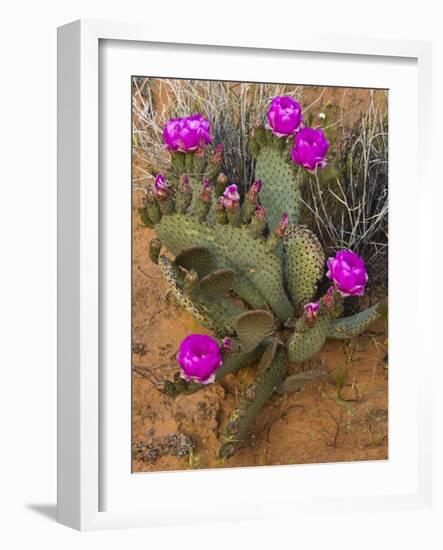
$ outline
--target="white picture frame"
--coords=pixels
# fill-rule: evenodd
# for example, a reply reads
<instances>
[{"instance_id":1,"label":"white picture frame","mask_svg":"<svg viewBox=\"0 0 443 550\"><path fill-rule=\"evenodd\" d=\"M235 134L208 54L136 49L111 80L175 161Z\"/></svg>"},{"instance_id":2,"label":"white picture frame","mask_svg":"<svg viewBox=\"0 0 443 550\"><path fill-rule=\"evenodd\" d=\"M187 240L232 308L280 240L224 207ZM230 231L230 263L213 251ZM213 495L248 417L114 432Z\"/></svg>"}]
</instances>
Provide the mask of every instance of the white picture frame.
<instances>
[{"instance_id":1,"label":"white picture frame","mask_svg":"<svg viewBox=\"0 0 443 550\"><path fill-rule=\"evenodd\" d=\"M115 381L103 389L103 368L99 346L103 321L102 302L107 299L108 283L102 286L103 266L103 232L111 229L100 221L103 208L110 208L107 217L119 200L117 195L109 196L104 207L100 178L100 115L106 107L100 104L101 64L116 63L124 48L123 64L137 44L154 45L158 56L162 45L182 46L184 57L190 45L186 30L176 29L166 36L164 31L142 25L99 21L78 21L60 28L58 35L59 134L58 143L58 279L58 518L61 523L82 530L260 518L275 516L275 502L281 499L306 513L332 506L345 512L357 508L361 511L430 508L432 504L432 459L430 421L432 404L426 388L431 387L431 346L422 346L431 337L422 331L421 338L423 368L409 387L418 403L412 414L418 430L413 437L416 452L396 486L382 494L379 490L353 493L356 481L362 473L349 464L305 467L303 475L307 487L301 500L286 494L284 489L293 467L171 473L125 478L129 490L121 488L121 504L116 490L110 509L103 509L103 483L119 482L119 471L102 456L108 446L106 435L107 402L128 387ZM431 193L429 151L431 111L431 44L424 42L313 36L298 32L297 37L282 38L281 42L245 38L229 39L225 34L206 36L202 30L193 41L194 50L209 58L222 48L231 58L249 53L283 57L295 53L341 59L347 62L376 62L383 59L393 67L402 64L413 64L418 87L414 107L417 113L416 130L419 138L409 151L409 166L416 167L421 194L416 199L418 236L426 234L432 222L425 208L425 192ZM229 506L228 493L209 504L210 494L204 492L208 477L222 486L229 476L232 487L250 487L250 498ZM426 276L421 268L412 277L411 306L419 318L432 294L431 285L420 285ZM344 471L349 479L347 488L330 486L327 493L315 489L309 496L309 480L316 478L320 486L333 473L340 479ZM184 510L170 502L175 490L183 495L193 491L189 475L199 475L195 500ZM131 498L133 485L142 485L150 492L152 505L141 507ZM429 265L433 251L426 244L417 250L420 265ZM102 54L100 47L106 40L117 44L117 57ZM251 486L258 475L263 481L263 495L257 498ZM375 469L370 475L394 477L396 472L370 465ZM415 285L426 286L418 298ZM202 70L203 64L195 69L195 76ZM125 457L116 468L124 468ZM410 362L417 350L412 349ZM119 284L126 279L123 272ZM326 72L322 77L328 84Z\"/></svg>"}]
</instances>

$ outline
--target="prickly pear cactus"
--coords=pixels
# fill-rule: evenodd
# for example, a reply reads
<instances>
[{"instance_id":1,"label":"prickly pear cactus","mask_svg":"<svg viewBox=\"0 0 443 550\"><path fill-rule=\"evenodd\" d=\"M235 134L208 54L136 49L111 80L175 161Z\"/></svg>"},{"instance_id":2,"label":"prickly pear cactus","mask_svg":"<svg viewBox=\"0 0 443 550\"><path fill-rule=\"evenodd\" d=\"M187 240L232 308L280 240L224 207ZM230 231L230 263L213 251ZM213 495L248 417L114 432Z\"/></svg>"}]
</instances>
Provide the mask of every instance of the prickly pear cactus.
<instances>
[{"instance_id":1,"label":"prickly pear cactus","mask_svg":"<svg viewBox=\"0 0 443 550\"><path fill-rule=\"evenodd\" d=\"M328 338L351 338L365 331L373 321L386 314L386 303L378 304L353 316L342 318L344 296L363 294L367 278L363 260L350 251L342 251L328 260L326 276L332 281L328 291L316 299L318 282L324 277L326 268L323 250L314 233L299 224L301 188L305 170L317 170L324 166L328 143L321 131L300 127L301 115L288 125L287 111L301 112L286 99L285 120L274 98L268 112L268 128L257 128L249 147L255 160L256 181L240 197L240 190L221 173L222 145L211 150L210 123L198 115L167 122L164 133L165 143L171 152L171 170L169 174L157 174L139 208L140 219L148 228L153 228L157 236L148 245L149 256L159 267L168 285L171 298L203 325L211 329L218 340L211 342L201 335L186 338L178 354L182 374L165 385L164 392L170 396L193 393L239 369L257 363L257 378L240 398L239 405L232 413L221 439L219 457L228 458L245 441L258 413L273 393L289 393L324 375L323 369L312 369L287 375L288 368L304 362L319 352Z\"/></svg>"}]
</instances>

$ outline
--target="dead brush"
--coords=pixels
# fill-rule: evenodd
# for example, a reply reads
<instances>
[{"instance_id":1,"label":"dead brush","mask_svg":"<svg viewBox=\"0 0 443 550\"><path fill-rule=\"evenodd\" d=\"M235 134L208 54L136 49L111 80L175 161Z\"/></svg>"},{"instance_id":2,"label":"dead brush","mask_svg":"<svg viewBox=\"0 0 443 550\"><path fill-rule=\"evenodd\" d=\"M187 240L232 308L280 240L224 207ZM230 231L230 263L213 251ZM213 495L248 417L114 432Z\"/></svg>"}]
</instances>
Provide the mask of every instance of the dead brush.
<instances>
[{"instance_id":1,"label":"dead brush","mask_svg":"<svg viewBox=\"0 0 443 550\"><path fill-rule=\"evenodd\" d=\"M365 260L372 287L382 286L386 291L388 280L388 124L386 114L386 102L376 102L372 96L367 109L351 129L344 132L343 141L337 145L335 168L311 175L310 185L306 185L303 200L306 207L304 223L315 227L315 231L328 255L333 255L337 250L346 248L355 251Z\"/></svg>"}]
</instances>

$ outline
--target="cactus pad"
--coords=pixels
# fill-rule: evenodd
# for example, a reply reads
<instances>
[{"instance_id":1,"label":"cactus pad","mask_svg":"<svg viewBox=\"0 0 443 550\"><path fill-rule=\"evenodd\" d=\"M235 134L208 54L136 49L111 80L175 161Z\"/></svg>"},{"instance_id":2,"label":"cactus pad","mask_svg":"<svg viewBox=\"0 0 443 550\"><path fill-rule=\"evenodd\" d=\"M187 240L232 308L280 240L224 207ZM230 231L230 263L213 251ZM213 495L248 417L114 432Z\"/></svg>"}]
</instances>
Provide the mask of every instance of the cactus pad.
<instances>
[{"instance_id":1,"label":"cactus pad","mask_svg":"<svg viewBox=\"0 0 443 550\"><path fill-rule=\"evenodd\" d=\"M175 264L189 271L193 269L196 271L200 278L202 278L209 274L214 268L210 251L204 247L192 247L182 250L175 258Z\"/></svg>"},{"instance_id":2,"label":"cactus pad","mask_svg":"<svg viewBox=\"0 0 443 550\"><path fill-rule=\"evenodd\" d=\"M279 148L271 146L266 146L260 149L256 159L255 177L263 181L263 187L260 193L260 201L264 207L268 210L269 228L272 230L279 222L281 216L285 211L288 215L290 224L295 224L299 222L300 206L300 196L299 180L296 175L296 168L290 160L286 150L282 152Z\"/></svg>"},{"instance_id":3,"label":"cactus pad","mask_svg":"<svg viewBox=\"0 0 443 550\"><path fill-rule=\"evenodd\" d=\"M357 336L366 330L372 322L386 315L386 310L387 306L386 302L379 302L373 306L354 315L347 317L337 319L332 321L328 335L329 338L338 339L345 339Z\"/></svg>"},{"instance_id":4,"label":"cactus pad","mask_svg":"<svg viewBox=\"0 0 443 550\"><path fill-rule=\"evenodd\" d=\"M209 298L221 298L234 286L235 276L235 272L231 269L219 269L205 276L200 282L200 290Z\"/></svg>"},{"instance_id":5,"label":"cactus pad","mask_svg":"<svg viewBox=\"0 0 443 550\"><path fill-rule=\"evenodd\" d=\"M303 332L296 331L289 337L287 345L288 351L288 359L292 362L302 362L308 359L319 351L323 346L328 335L331 322L329 316L325 316L318 319L314 326Z\"/></svg>"},{"instance_id":6,"label":"cactus pad","mask_svg":"<svg viewBox=\"0 0 443 550\"><path fill-rule=\"evenodd\" d=\"M254 348L274 329L274 320L272 315L268 311L262 310L253 310L241 314L236 320L234 326L241 343L244 350L249 350Z\"/></svg>"},{"instance_id":7,"label":"cactus pad","mask_svg":"<svg viewBox=\"0 0 443 550\"><path fill-rule=\"evenodd\" d=\"M318 281L322 277L324 268L325 258L323 250L316 236L307 228L300 226L289 226L286 232L285 239L285 247L284 270L288 291L296 311L300 311L302 305L310 301L315 294Z\"/></svg>"}]
</instances>

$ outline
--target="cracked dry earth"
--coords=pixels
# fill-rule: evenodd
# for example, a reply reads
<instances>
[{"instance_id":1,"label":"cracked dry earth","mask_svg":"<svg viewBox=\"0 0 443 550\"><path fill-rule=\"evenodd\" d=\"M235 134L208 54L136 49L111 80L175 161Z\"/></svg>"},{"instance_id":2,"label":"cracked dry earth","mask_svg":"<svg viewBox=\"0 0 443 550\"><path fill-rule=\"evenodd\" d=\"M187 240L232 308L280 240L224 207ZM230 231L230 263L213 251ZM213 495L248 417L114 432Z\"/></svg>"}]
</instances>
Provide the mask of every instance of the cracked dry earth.
<instances>
[{"instance_id":1,"label":"cracked dry earth","mask_svg":"<svg viewBox=\"0 0 443 550\"><path fill-rule=\"evenodd\" d=\"M362 336L352 341L329 341L313 361L323 363L328 376L291 395L272 397L260 414L246 445L232 457L222 463L216 456L219 445L219 437L240 393L253 380L255 369L251 367L240 371L190 396L180 396L173 400L158 391L163 381L172 377L177 370L175 355L181 340L191 332L209 333L197 325L190 316L164 300L167 289L158 267L147 258L147 245L154 232L142 226L134 212L133 267L133 333L132 408L133 472L208 468L388 459L388 380L386 323L382 320Z\"/></svg>"}]
</instances>

